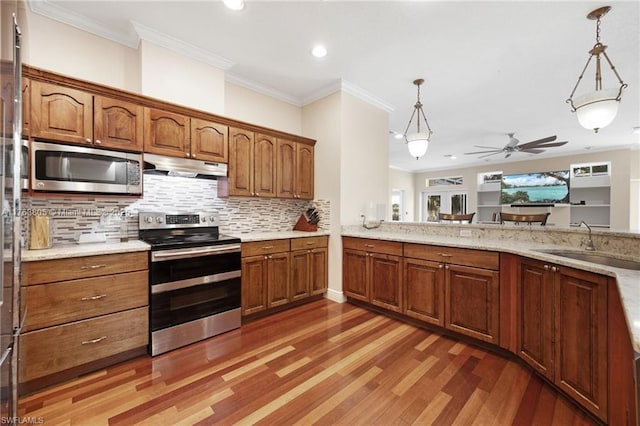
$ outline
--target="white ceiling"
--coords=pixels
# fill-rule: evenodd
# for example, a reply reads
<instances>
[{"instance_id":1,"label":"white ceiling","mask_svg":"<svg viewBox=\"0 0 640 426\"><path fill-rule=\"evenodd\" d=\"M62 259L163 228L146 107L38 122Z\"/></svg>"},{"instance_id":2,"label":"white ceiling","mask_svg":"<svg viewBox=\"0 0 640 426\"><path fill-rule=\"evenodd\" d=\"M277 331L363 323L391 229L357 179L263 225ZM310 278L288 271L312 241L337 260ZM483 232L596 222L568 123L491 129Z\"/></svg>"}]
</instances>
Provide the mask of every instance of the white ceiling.
<instances>
[{"instance_id":1,"label":"white ceiling","mask_svg":"<svg viewBox=\"0 0 640 426\"><path fill-rule=\"evenodd\" d=\"M425 78L420 94L433 134L428 154L419 160L410 157L404 143L389 137L390 166L405 170L420 171L463 167L486 162L463 152L478 151L472 145L505 146L512 131L522 143L552 135L570 143L534 156L540 158L630 146L640 142L640 135L631 132L640 122L640 1L601 2L597 1L505 1L495 2L473 1L369 1L303 1L273 2L248 0L243 12L228 11L220 1L107 1L33 0L28 3L33 11L96 33L133 47L150 31L225 69L229 80L263 91L296 105L304 105L340 85L390 111L389 131L404 132L417 97L413 79ZM585 19L588 12L606 3L614 7L602 21L602 40L622 79L628 84L616 120L597 135L581 127L565 103L595 41L595 22ZM506 161L503 154L490 157L490 164L525 160L534 154L516 153ZM326 44L329 54L319 60L310 55L311 48L318 42ZM593 90L594 69L590 67L578 91ZM618 85L608 66L602 71L605 87ZM446 154L456 155L456 160L445 158Z\"/></svg>"}]
</instances>

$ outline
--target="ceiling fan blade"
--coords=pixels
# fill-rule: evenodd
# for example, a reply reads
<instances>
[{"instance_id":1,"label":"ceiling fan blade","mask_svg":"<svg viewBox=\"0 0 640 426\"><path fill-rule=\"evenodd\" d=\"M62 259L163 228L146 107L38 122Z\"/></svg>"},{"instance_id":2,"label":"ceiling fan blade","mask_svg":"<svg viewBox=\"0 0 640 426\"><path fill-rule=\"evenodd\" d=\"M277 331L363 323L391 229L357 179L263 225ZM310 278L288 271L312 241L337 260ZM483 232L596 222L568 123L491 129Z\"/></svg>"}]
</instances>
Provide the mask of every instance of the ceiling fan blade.
<instances>
[{"instance_id":1,"label":"ceiling fan blade","mask_svg":"<svg viewBox=\"0 0 640 426\"><path fill-rule=\"evenodd\" d=\"M511 155L511 153L507 153L504 158L505 158L505 159L510 157Z\"/></svg>"},{"instance_id":2,"label":"ceiling fan blade","mask_svg":"<svg viewBox=\"0 0 640 426\"><path fill-rule=\"evenodd\" d=\"M523 152L536 154L544 152L546 150L542 149L531 148L527 149L520 149L520 152Z\"/></svg>"},{"instance_id":3,"label":"ceiling fan blade","mask_svg":"<svg viewBox=\"0 0 640 426\"><path fill-rule=\"evenodd\" d=\"M546 143L540 144L528 147L520 146L520 148L543 148L556 147L565 145L569 141L560 141L562 142L558 142Z\"/></svg>"},{"instance_id":4,"label":"ceiling fan blade","mask_svg":"<svg viewBox=\"0 0 640 426\"><path fill-rule=\"evenodd\" d=\"M497 150L501 150L504 148L496 147L484 146L474 145L474 147L481 148L492 149Z\"/></svg>"},{"instance_id":5,"label":"ceiling fan blade","mask_svg":"<svg viewBox=\"0 0 640 426\"><path fill-rule=\"evenodd\" d=\"M496 151L498 152L494 152L489 154L483 155L477 158L480 159L485 158L490 156L495 155L502 152L503 151Z\"/></svg>"},{"instance_id":6,"label":"ceiling fan blade","mask_svg":"<svg viewBox=\"0 0 640 426\"><path fill-rule=\"evenodd\" d=\"M466 155L482 154L487 153L497 153L502 152L502 149L494 149L496 150L484 151L480 151L464 153Z\"/></svg>"},{"instance_id":7,"label":"ceiling fan blade","mask_svg":"<svg viewBox=\"0 0 640 426\"><path fill-rule=\"evenodd\" d=\"M554 135L549 137L536 140L519 145L521 147L528 147L555 141L558 137Z\"/></svg>"}]
</instances>

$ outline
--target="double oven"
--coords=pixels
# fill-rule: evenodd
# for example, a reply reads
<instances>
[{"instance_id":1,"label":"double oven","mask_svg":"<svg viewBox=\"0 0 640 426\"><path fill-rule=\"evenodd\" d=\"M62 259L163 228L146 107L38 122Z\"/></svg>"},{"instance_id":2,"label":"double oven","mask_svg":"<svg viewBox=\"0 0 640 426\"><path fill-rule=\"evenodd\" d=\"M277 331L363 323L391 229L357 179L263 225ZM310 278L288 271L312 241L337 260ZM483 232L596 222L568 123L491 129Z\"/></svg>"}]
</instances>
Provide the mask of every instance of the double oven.
<instances>
[{"instance_id":1,"label":"double oven","mask_svg":"<svg viewBox=\"0 0 640 426\"><path fill-rule=\"evenodd\" d=\"M151 245L149 270L150 284L150 352L152 356L240 327L241 323L241 247L239 238L219 234L218 220L215 214L202 212L188 213L139 212L140 239Z\"/></svg>"}]
</instances>

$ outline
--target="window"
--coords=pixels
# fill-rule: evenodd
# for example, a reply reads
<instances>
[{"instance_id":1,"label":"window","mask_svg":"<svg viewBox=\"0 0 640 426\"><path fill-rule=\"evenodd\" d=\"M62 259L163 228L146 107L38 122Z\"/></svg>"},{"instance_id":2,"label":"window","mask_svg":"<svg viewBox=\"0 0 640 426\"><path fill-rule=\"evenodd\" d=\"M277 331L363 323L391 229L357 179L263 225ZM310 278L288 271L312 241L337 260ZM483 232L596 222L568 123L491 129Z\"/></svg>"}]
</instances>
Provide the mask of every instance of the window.
<instances>
[{"instance_id":1,"label":"window","mask_svg":"<svg viewBox=\"0 0 640 426\"><path fill-rule=\"evenodd\" d=\"M400 190L394 189L392 192L391 200L392 210L392 221L404 221L404 213L405 209L404 204L404 190Z\"/></svg>"},{"instance_id":2,"label":"window","mask_svg":"<svg viewBox=\"0 0 640 426\"><path fill-rule=\"evenodd\" d=\"M439 213L467 214L467 190L451 190L449 191L428 191L422 192L421 209L423 222L437 222Z\"/></svg>"}]
</instances>

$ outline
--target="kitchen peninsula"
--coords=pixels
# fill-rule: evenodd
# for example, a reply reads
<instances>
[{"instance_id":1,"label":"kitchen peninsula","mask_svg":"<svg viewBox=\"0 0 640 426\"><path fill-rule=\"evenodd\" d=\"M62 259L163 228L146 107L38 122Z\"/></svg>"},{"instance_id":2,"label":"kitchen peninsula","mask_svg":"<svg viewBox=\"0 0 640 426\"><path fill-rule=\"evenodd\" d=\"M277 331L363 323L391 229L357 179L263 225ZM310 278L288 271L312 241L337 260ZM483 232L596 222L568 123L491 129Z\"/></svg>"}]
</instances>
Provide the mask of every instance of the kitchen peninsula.
<instances>
[{"instance_id":1,"label":"kitchen peninsula","mask_svg":"<svg viewBox=\"0 0 640 426\"><path fill-rule=\"evenodd\" d=\"M600 419L611 424L622 424L624 419L635 416L634 352L640 350L640 301L637 288L640 278L640 271L607 266L552 254L551 250L580 251L581 243L589 234L581 229L498 225L383 223L379 228L370 231L358 226L343 227L343 290L350 301L428 328L435 326L442 333L466 336L517 356L552 384ZM592 237L597 253L620 259L639 262L640 234L596 230Z\"/></svg>"}]
</instances>

